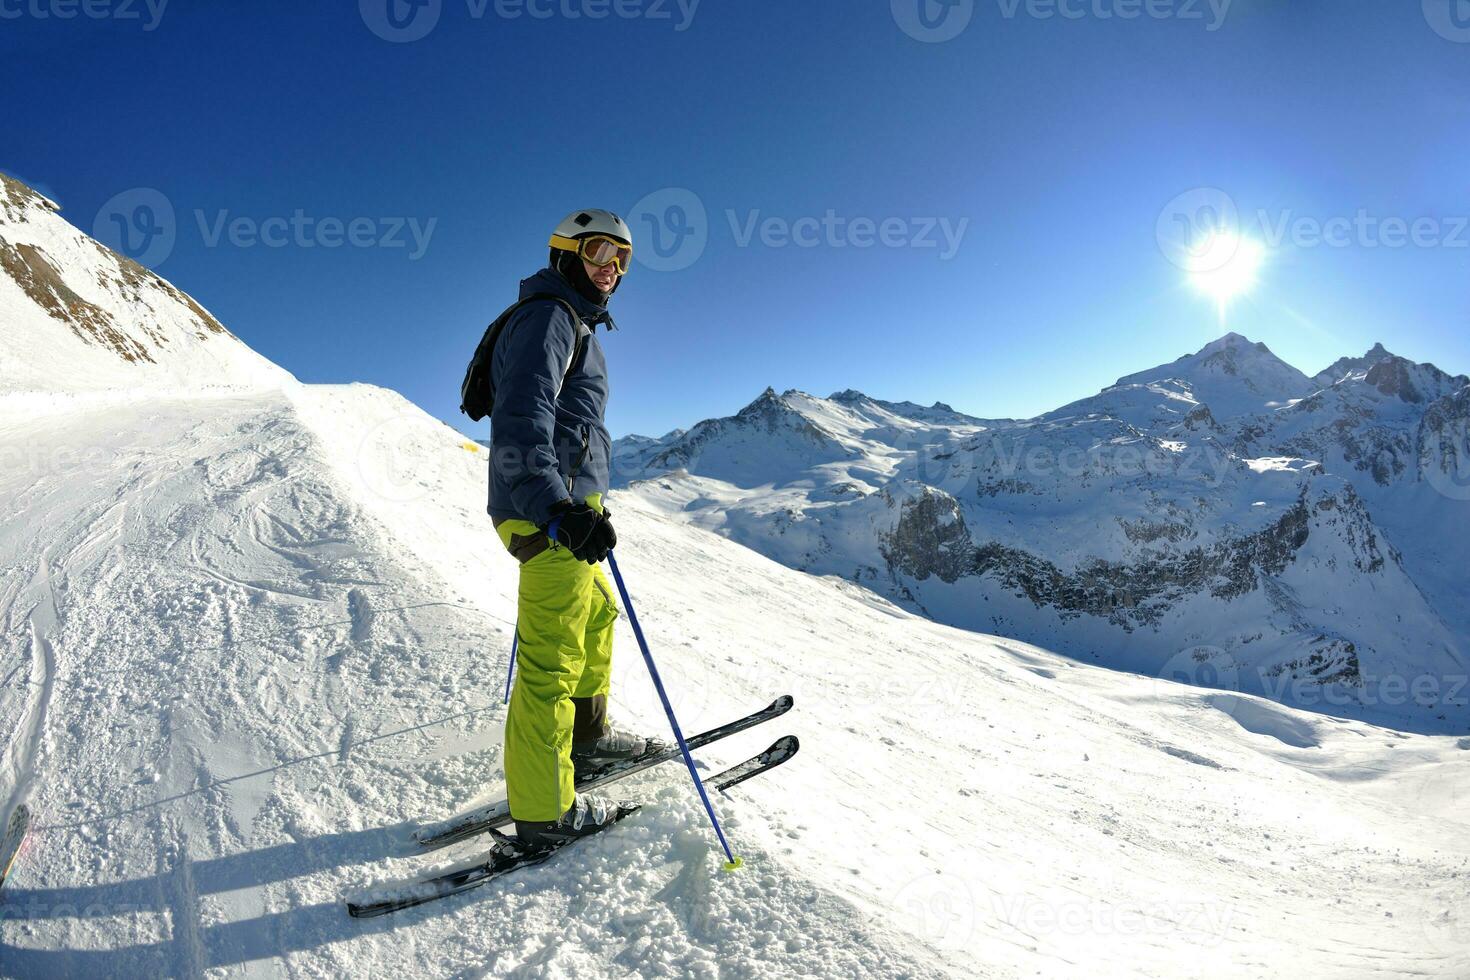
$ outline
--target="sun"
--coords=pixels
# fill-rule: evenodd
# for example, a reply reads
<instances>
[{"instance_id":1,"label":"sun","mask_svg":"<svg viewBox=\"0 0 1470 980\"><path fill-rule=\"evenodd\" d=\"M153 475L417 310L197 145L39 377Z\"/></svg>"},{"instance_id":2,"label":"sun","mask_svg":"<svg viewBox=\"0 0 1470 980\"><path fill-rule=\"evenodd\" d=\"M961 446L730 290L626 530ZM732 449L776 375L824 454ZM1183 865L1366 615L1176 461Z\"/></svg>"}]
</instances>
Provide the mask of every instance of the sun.
<instances>
[{"instance_id":1,"label":"sun","mask_svg":"<svg viewBox=\"0 0 1470 980\"><path fill-rule=\"evenodd\" d=\"M1211 233L1191 260L1190 282L1199 290L1214 298L1222 314L1230 299L1247 292L1255 285L1257 273L1264 257L1264 250L1260 243L1231 231L1217 231Z\"/></svg>"}]
</instances>

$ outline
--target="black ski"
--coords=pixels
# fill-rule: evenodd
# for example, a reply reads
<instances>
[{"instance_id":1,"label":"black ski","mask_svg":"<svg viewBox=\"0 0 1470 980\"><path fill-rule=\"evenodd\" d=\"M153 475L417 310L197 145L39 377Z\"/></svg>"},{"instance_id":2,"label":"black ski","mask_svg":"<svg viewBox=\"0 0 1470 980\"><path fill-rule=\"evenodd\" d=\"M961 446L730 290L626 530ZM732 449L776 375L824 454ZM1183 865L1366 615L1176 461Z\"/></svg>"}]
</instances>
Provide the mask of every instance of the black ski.
<instances>
[{"instance_id":1,"label":"black ski","mask_svg":"<svg viewBox=\"0 0 1470 980\"><path fill-rule=\"evenodd\" d=\"M415 831L414 838L420 847L427 850L437 849L508 825L512 822L508 802L502 800L437 823L424 826ZM678 746L659 744L656 749L636 758L577 773L574 786L578 792L590 790L667 761L682 758ZM792 696L786 695L777 699L766 708L688 739L688 746L691 751L732 735L742 732L780 716L791 710L794 703Z\"/></svg>"},{"instance_id":2,"label":"black ski","mask_svg":"<svg viewBox=\"0 0 1470 980\"><path fill-rule=\"evenodd\" d=\"M22 803L16 806L9 818L3 836L0 836L0 886L5 881L28 831L30 822L30 811L26 804Z\"/></svg>"},{"instance_id":3,"label":"black ski","mask_svg":"<svg viewBox=\"0 0 1470 980\"><path fill-rule=\"evenodd\" d=\"M545 849L534 851L523 850L515 838L491 829L497 841L485 861L476 865L391 889L392 896L374 900L347 903L349 914L357 918L373 917L417 906L471 889L523 867L542 863L566 846L588 838L571 838ZM722 772L704 782L706 786L722 793L734 786L789 761L800 750L797 737L788 735L781 738L761 754ZM640 808L633 804L621 804L613 822L620 821Z\"/></svg>"}]
</instances>

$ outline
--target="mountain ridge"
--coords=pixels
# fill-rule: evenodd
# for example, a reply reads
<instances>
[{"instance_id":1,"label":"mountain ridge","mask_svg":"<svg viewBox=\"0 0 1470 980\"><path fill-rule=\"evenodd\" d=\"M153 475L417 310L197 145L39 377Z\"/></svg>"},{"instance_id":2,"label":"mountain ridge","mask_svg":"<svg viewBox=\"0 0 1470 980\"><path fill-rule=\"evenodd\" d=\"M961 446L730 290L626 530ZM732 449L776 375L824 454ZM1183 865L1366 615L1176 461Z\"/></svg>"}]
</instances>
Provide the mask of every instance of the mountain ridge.
<instances>
[{"instance_id":1,"label":"mountain ridge","mask_svg":"<svg viewBox=\"0 0 1470 980\"><path fill-rule=\"evenodd\" d=\"M1373 348L1365 358L1343 358L1317 378L1343 371L1326 389L1241 334L1231 333L1169 363L1125 376L1103 391L1032 419L953 422L909 401L885 402L848 388L824 400L794 389L779 395L769 388L736 415L691 426L702 435L698 450L669 458L654 439L619 458L616 480L669 512L799 569L851 579L942 622L1056 644L1074 655L1156 674L1192 644L1207 642L1219 651L1205 659L1256 693L1299 682L1293 703L1323 702L1325 689L1367 702L1385 675L1429 678L1444 691L1465 667L1470 590L1455 580L1448 554L1470 541L1457 527L1442 527L1470 449L1464 438L1470 380ZM778 410L793 428L808 424L845 452L801 457L773 430L753 425L765 410ZM1393 706L1418 724L1466 726L1464 703ZM720 460L723 439L736 439L761 478L748 481Z\"/></svg>"}]
</instances>

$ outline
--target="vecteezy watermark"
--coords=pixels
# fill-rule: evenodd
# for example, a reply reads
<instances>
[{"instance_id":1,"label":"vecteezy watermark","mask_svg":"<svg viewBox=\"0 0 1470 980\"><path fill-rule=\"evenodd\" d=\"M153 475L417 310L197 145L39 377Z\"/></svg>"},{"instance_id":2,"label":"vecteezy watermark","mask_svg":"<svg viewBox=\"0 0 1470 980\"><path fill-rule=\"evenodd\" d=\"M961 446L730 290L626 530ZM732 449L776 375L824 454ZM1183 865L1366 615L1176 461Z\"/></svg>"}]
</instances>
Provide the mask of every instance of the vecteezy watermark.
<instances>
[{"instance_id":1,"label":"vecteezy watermark","mask_svg":"<svg viewBox=\"0 0 1470 980\"><path fill-rule=\"evenodd\" d=\"M1380 674L1365 673L1345 680L1323 681L1315 677L1303 677L1284 672L1276 676L1258 670L1263 692L1270 699L1294 706L1316 710L1322 708L1403 708L1413 706L1431 710L1460 709L1470 706L1470 675L1424 673L1411 676L1395 672Z\"/></svg>"},{"instance_id":2,"label":"vecteezy watermark","mask_svg":"<svg viewBox=\"0 0 1470 980\"><path fill-rule=\"evenodd\" d=\"M890 0L892 16L902 31L914 39L926 43L939 43L954 39L966 30L974 16L975 0Z\"/></svg>"},{"instance_id":3,"label":"vecteezy watermark","mask_svg":"<svg viewBox=\"0 0 1470 980\"><path fill-rule=\"evenodd\" d=\"M915 478L930 486L942 484L958 472L977 480L981 489L1030 491L1021 487L1034 481L1053 482L1102 477L1117 481L1170 477L1212 487L1219 486L1244 467L1240 460L1210 441L1194 444L1138 439L1067 445L1051 444L1030 431L986 433L961 445L925 444L913 446L912 466Z\"/></svg>"},{"instance_id":4,"label":"vecteezy watermark","mask_svg":"<svg viewBox=\"0 0 1470 980\"><path fill-rule=\"evenodd\" d=\"M683 32L691 27L701 0L465 0L466 13L471 20L480 21L491 15L502 20L605 20L610 18L622 20L643 20L671 25L675 32ZM423 39L436 28L444 11L444 0L359 0L359 12L364 23L373 34L391 43L406 43Z\"/></svg>"},{"instance_id":5,"label":"vecteezy watermark","mask_svg":"<svg viewBox=\"0 0 1470 980\"><path fill-rule=\"evenodd\" d=\"M1157 674L1161 681L1230 692L1240 692L1240 670L1235 658L1221 647L1201 644L1181 650L1164 663Z\"/></svg>"},{"instance_id":6,"label":"vecteezy watermark","mask_svg":"<svg viewBox=\"0 0 1470 980\"><path fill-rule=\"evenodd\" d=\"M701 0L466 0L471 17L478 19L484 16L487 5L492 7L497 17L510 20L528 17L532 19L603 20L610 17L625 20L643 20L668 22L676 32L687 31L692 24Z\"/></svg>"},{"instance_id":7,"label":"vecteezy watermark","mask_svg":"<svg viewBox=\"0 0 1470 980\"><path fill-rule=\"evenodd\" d=\"M1029 894L995 897L991 917L1003 921L1024 935L1057 934L1067 936L1179 936L1193 947L1216 947L1227 938L1234 910L1228 903L1218 902L1154 900L1146 902L1129 900L1127 884L1119 883L1105 891L1114 898L1065 897L1049 899Z\"/></svg>"},{"instance_id":8,"label":"vecteezy watermark","mask_svg":"<svg viewBox=\"0 0 1470 980\"><path fill-rule=\"evenodd\" d=\"M0 0L0 20L34 19L39 20L71 20L79 18L125 22L138 21L146 33L157 30L164 16L169 0Z\"/></svg>"},{"instance_id":9,"label":"vecteezy watermark","mask_svg":"<svg viewBox=\"0 0 1470 980\"><path fill-rule=\"evenodd\" d=\"M1158 20L1200 21L1208 32L1218 31L1226 20L1233 0L994 0L1001 16L1004 20L1014 20L1020 17L1036 20L1098 21L1147 19ZM892 16L903 32L922 43L939 43L954 39L967 29L974 16L976 0L890 0Z\"/></svg>"},{"instance_id":10,"label":"vecteezy watermark","mask_svg":"<svg viewBox=\"0 0 1470 980\"><path fill-rule=\"evenodd\" d=\"M1234 249L1244 239L1253 239L1273 249L1289 244L1298 248L1360 248L1369 249L1433 248L1470 249L1470 215L1446 216L1403 216L1378 214L1360 207L1351 214L1323 216L1298 213L1294 208L1262 209L1243 216L1232 197L1220 188L1202 187L1179 194L1165 205L1156 219L1156 242L1169 262L1189 272L1210 272L1223 267L1234 257ZM1231 245L1222 249L1221 242Z\"/></svg>"},{"instance_id":11,"label":"vecteezy watermark","mask_svg":"<svg viewBox=\"0 0 1470 980\"><path fill-rule=\"evenodd\" d=\"M1134 20L1142 18L1158 20L1201 21L1209 32L1217 31L1224 23L1234 0L997 0L1003 17L1009 20L1021 13L1032 19L1045 20L1056 18L1075 21L1084 19L1103 20Z\"/></svg>"},{"instance_id":12,"label":"vecteezy watermark","mask_svg":"<svg viewBox=\"0 0 1470 980\"><path fill-rule=\"evenodd\" d=\"M725 214L737 247L746 248L757 242L766 248L871 248L877 246L888 248L941 249L938 257L946 262L957 254L969 225L969 218L928 217L906 218L893 216L884 218L842 216L830 208L821 216L805 216L792 219L776 216L763 217L759 209L740 214L728 209Z\"/></svg>"},{"instance_id":13,"label":"vecteezy watermark","mask_svg":"<svg viewBox=\"0 0 1470 980\"><path fill-rule=\"evenodd\" d=\"M421 40L434 30L442 16L443 0L359 0L359 12L364 23L373 34L386 41L394 43L405 43Z\"/></svg>"},{"instance_id":14,"label":"vecteezy watermark","mask_svg":"<svg viewBox=\"0 0 1470 980\"><path fill-rule=\"evenodd\" d=\"M1456 43L1470 43L1470 0L1422 0L1422 8L1425 19L1429 25L1439 36Z\"/></svg>"},{"instance_id":15,"label":"vecteezy watermark","mask_svg":"<svg viewBox=\"0 0 1470 980\"><path fill-rule=\"evenodd\" d=\"M113 196L99 209L93 224L93 237L143 266L155 268L168 258L176 244L177 224L173 205L161 191L153 188L134 188Z\"/></svg>"},{"instance_id":16,"label":"vecteezy watermark","mask_svg":"<svg viewBox=\"0 0 1470 980\"><path fill-rule=\"evenodd\" d=\"M406 257L415 262L426 253L438 221L435 217L422 222L417 217L314 217L297 208L290 217L277 216L260 219L244 216L231 217L229 210L219 210L209 216L202 210L195 210L194 215L205 247L214 248L224 241L237 248L250 248L258 245L270 248L339 248L345 246L354 248L411 249Z\"/></svg>"},{"instance_id":17,"label":"vecteezy watermark","mask_svg":"<svg viewBox=\"0 0 1470 980\"><path fill-rule=\"evenodd\" d=\"M939 950L956 950L966 948L975 930L979 915L978 903L973 889L965 879L956 875L936 871L916 877L895 892L891 904L899 919L932 947Z\"/></svg>"},{"instance_id":18,"label":"vecteezy watermark","mask_svg":"<svg viewBox=\"0 0 1470 980\"><path fill-rule=\"evenodd\" d=\"M1458 418L1438 427L1426 427L1419 455L1421 477L1440 495L1455 501L1470 501L1470 418Z\"/></svg>"},{"instance_id":19,"label":"vecteezy watermark","mask_svg":"<svg viewBox=\"0 0 1470 980\"><path fill-rule=\"evenodd\" d=\"M335 249L342 248L404 250L409 261L419 260L428 250L438 218L354 216L349 218L311 215L299 208L290 214L263 218L234 215L226 208L210 212L197 208L191 213L204 247ZM93 222L93 237L141 265L155 269L169 257L178 242L179 224L174 206L164 193L152 188L136 188L116 194L100 208Z\"/></svg>"},{"instance_id":20,"label":"vecteezy watermark","mask_svg":"<svg viewBox=\"0 0 1470 980\"><path fill-rule=\"evenodd\" d=\"M913 878L894 893L891 903L898 920L936 949L946 951L968 948L979 921L1003 922L1025 936L1180 936L1195 946L1215 947L1227 938L1235 910L1229 903L1218 901L1157 899L1148 901L1131 898L1128 883L1119 882L1100 890L1111 898L1079 896L1073 891L1046 896L1033 893L991 894L984 910L978 896L985 889L957 874L936 871Z\"/></svg>"},{"instance_id":21,"label":"vecteezy watermark","mask_svg":"<svg viewBox=\"0 0 1470 980\"><path fill-rule=\"evenodd\" d=\"M861 249L875 248L935 250L941 260L949 260L958 253L970 223L970 218L845 216L830 208L822 214L793 217L765 215L758 208L742 212L729 208L723 213L735 247ZM685 188L664 188L644 196L626 214L635 239L634 260L654 271L668 272L686 269L702 257L711 240L712 228L707 208L697 193Z\"/></svg>"},{"instance_id":22,"label":"vecteezy watermark","mask_svg":"<svg viewBox=\"0 0 1470 980\"><path fill-rule=\"evenodd\" d=\"M628 211L629 226L636 238L635 260L654 271L671 272L688 268L702 256L709 242L710 229L706 208L697 194L685 188L665 188L645 196Z\"/></svg>"},{"instance_id":23,"label":"vecteezy watermark","mask_svg":"<svg viewBox=\"0 0 1470 980\"><path fill-rule=\"evenodd\" d=\"M445 440L443 427L427 422L418 414L394 414L375 421L363 434L357 443L355 456L356 472L361 488L370 495L392 504L406 504L420 499L446 483L462 481L467 485L484 480L488 454L471 444L473 451L467 451L465 442Z\"/></svg>"}]
</instances>

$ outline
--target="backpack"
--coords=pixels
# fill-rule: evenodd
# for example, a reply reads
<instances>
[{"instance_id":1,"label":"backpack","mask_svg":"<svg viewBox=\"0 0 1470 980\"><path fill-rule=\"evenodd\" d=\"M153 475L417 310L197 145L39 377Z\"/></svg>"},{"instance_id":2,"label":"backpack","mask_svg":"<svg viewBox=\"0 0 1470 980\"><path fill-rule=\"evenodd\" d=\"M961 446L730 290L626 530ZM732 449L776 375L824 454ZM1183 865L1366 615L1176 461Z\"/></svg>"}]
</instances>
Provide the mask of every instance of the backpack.
<instances>
[{"instance_id":1,"label":"backpack","mask_svg":"<svg viewBox=\"0 0 1470 980\"><path fill-rule=\"evenodd\" d=\"M573 354L562 379L563 383L579 362L585 350L590 331L586 330L576 311L565 299L548 293L538 293L514 303L488 326L469 364L461 389L461 411L476 423L490 415L494 408L495 392L492 376L494 347L505 325L518 309L528 303L544 300L554 300L566 309L578 326L578 338Z\"/></svg>"}]
</instances>

